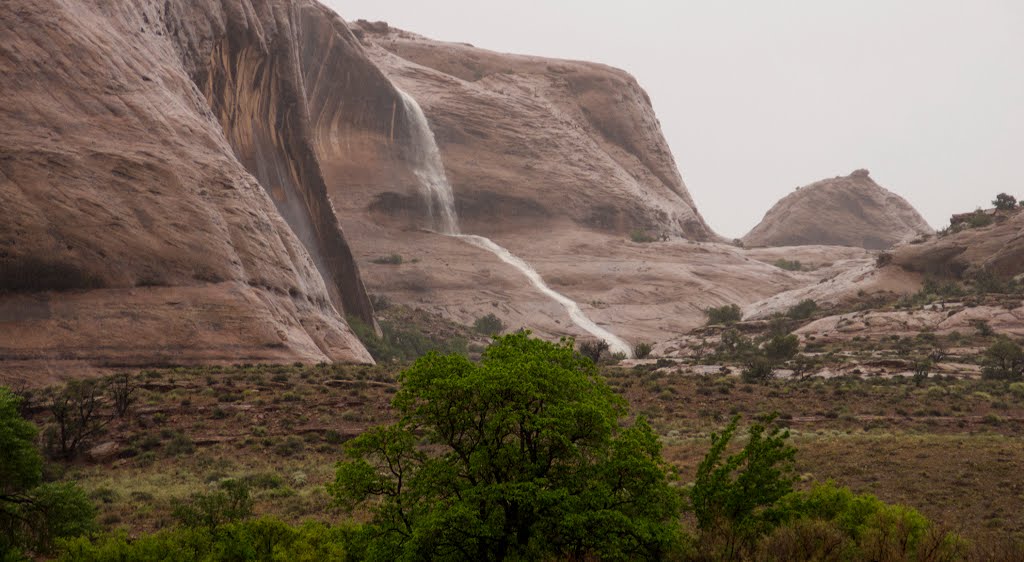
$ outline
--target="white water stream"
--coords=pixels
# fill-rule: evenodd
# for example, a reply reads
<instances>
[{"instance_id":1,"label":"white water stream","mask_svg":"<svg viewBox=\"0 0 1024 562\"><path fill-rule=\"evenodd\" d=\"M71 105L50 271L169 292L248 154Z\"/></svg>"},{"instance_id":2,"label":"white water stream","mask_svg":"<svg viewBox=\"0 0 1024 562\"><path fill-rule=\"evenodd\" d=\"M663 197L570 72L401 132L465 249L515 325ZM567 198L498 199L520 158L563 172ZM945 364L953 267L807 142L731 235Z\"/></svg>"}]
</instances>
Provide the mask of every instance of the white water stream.
<instances>
[{"instance_id":1,"label":"white water stream","mask_svg":"<svg viewBox=\"0 0 1024 562\"><path fill-rule=\"evenodd\" d=\"M531 283L539 291L562 305L571 319L577 326L595 337L608 343L611 351L615 353L623 353L628 357L632 356L630 345L624 340L598 325L587 316L575 301L549 287L537 271L525 261L486 237L460 233L452 189L444 171L443 163L435 138L423 111L415 99L399 89L413 139L412 156L414 172L424 196L427 200L428 210L435 228L443 234L463 240L468 243L492 253L502 261L518 269Z\"/></svg>"}]
</instances>

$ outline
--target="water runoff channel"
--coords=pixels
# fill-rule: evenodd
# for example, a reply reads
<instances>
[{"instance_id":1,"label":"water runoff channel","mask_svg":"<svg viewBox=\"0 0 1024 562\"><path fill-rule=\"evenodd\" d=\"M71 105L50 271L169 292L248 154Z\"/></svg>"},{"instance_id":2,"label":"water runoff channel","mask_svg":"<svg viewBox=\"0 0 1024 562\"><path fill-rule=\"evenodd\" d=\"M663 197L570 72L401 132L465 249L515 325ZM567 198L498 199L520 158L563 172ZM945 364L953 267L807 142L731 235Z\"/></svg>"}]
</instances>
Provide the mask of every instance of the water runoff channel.
<instances>
[{"instance_id":1,"label":"water runoff channel","mask_svg":"<svg viewBox=\"0 0 1024 562\"><path fill-rule=\"evenodd\" d=\"M564 308L575 325L595 337L608 343L611 351L615 353L623 353L628 357L632 356L630 345L624 340L597 324L586 315L575 301L549 287L539 273L527 262L488 238L477 235L460 233L452 188L446 177L440 151L425 115L416 100L405 92L399 89L406 116L409 120L410 133L412 138L411 154L414 174L417 178L419 187L428 206L428 211L436 231L444 235L459 239L491 253L504 262L515 268L541 293L560 304Z\"/></svg>"}]
</instances>

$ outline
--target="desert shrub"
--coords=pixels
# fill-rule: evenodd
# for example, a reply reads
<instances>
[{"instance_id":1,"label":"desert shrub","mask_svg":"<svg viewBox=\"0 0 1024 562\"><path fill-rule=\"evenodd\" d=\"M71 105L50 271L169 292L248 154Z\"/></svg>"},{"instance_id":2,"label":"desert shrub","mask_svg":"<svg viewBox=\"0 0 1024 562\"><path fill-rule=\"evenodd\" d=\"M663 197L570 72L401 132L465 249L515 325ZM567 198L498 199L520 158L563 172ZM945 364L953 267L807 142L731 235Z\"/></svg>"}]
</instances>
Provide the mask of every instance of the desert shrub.
<instances>
[{"instance_id":1,"label":"desert shrub","mask_svg":"<svg viewBox=\"0 0 1024 562\"><path fill-rule=\"evenodd\" d=\"M581 355L589 359L594 363L598 363L603 353L609 350L610 346L605 340L586 340L579 343L578 350Z\"/></svg>"},{"instance_id":2,"label":"desert shrub","mask_svg":"<svg viewBox=\"0 0 1024 562\"><path fill-rule=\"evenodd\" d=\"M626 402L609 388L592 362L575 353L569 340L555 344L531 338L527 332L497 337L478 364L458 355L426 355L399 376L401 387L393 401L400 421L368 430L346 445L346 461L339 464L330 492L344 509L369 509L373 517L363 535L372 538L366 558L386 560L407 559L543 560L566 559L663 559L679 542L679 495L669 484L669 476L656 433L641 419L625 429L619 424L626 412Z\"/></svg>"},{"instance_id":3,"label":"desert shrub","mask_svg":"<svg viewBox=\"0 0 1024 562\"><path fill-rule=\"evenodd\" d=\"M404 261L402 256L398 254L390 254L392 255L378 257L372 260L372 263L386 265L401 265Z\"/></svg>"},{"instance_id":4,"label":"desert shrub","mask_svg":"<svg viewBox=\"0 0 1024 562\"><path fill-rule=\"evenodd\" d=\"M737 322L742 319L742 312L739 306L735 304L726 305L705 309L704 312L707 318L707 323L711 325L718 324L729 324Z\"/></svg>"},{"instance_id":5,"label":"desert shrub","mask_svg":"<svg viewBox=\"0 0 1024 562\"><path fill-rule=\"evenodd\" d=\"M1014 210L1017 206L1017 201L1015 197L1006 193L999 193L992 202L994 207L999 210Z\"/></svg>"},{"instance_id":6,"label":"desert shrub","mask_svg":"<svg viewBox=\"0 0 1024 562\"><path fill-rule=\"evenodd\" d=\"M855 494L847 488L829 482L814 485L809 491L793 492L780 499L771 509L770 516L782 525L762 542L761 552L775 554L761 559L815 560L956 560L963 554L964 544L956 535L940 531L919 512L906 506L886 504L870 494ZM793 552L793 548L802 542L804 547L829 545L831 557L821 558L792 554L785 558L773 558L785 551ZM809 541L793 541L795 537L817 539Z\"/></svg>"},{"instance_id":7,"label":"desert shrub","mask_svg":"<svg viewBox=\"0 0 1024 562\"><path fill-rule=\"evenodd\" d=\"M653 350L652 344L645 342L640 342L635 345L633 349L634 357L638 359L642 359L646 358L650 355Z\"/></svg>"},{"instance_id":8,"label":"desert shrub","mask_svg":"<svg viewBox=\"0 0 1024 562\"><path fill-rule=\"evenodd\" d=\"M886 252L880 252L876 257L876 267L881 268L887 266L891 264L894 258L892 253Z\"/></svg>"},{"instance_id":9,"label":"desert shrub","mask_svg":"<svg viewBox=\"0 0 1024 562\"><path fill-rule=\"evenodd\" d=\"M1024 376L1024 349L1017 343L1005 337L1001 337L990 346L985 352L983 362L983 377L993 379L1018 379Z\"/></svg>"},{"instance_id":10,"label":"desert shrub","mask_svg":"<svg viewBox=\"0 0 1024 562\"><path fill-rule=\"evenodd\" d=\"M465 338L454 337L450 338L432 337L424 334L414 327L404 327L396 323L384 321L380 323L382 335L378 336L372 328L356 317L350 315L348 322L353 331L376 361L411 361L431 351L450 353L468 354Z\"/></svg>"},{"instance_id":11,"label":"desert shrub","mask_svg":"<svg viewBox=\"0 0 1024 562\"><path fill-rule=\"evenodd\" d=\"M979 319L974 319L970 321L972 325L975 329L978 336L985 337L992 337L995 333L987 320Z\"/></svg>"},{"instance_id":12,"label":"desert shrub","mask_svg":"<svg viewBox=\"0 0 1024 562\"><path fill-rule=\"evenodd\" d=\"M645 231L641 230L633 230L630 234L630 238L633 242L638 243L650 243L656 241L656 238Z\"/></svg>"},{"instance_id":13,"label":"desert shrub","mask_svg":"<svg viewBox=\"0 0 1024 562\"><path fill-rule=\"evenodd\" d=\"M811 299L805 299L787 310L786 316L795 320L804 320L810 318L819 308L816 302Z\"/></svg>"},{"instance_id":14,"label":"desert shrub","mask_svg":"<svg viewBox=\"0 0 1024 562\"><path fill-rule=\"evenodd\" d=\"M274 447L274 452L283 457L290 457L300 454L304 449L305 445L301 439L293 435L286 438Z\"/></svg>"},{"instance_id":15,"label":"desert shrub","mask_svg":"<svg viewBox=\"0 0 1024 562\"><path fill-rule=\"evenodd\" d=\"M138 386L128 373L122 373L113 375L107 379L107 388L110 395L115 415L120 418L124 418L135 400L134 396L138 388Z\"/></svg>"},{"instance_id":16,"label":"desert shrub","mask_svg":"<svg viewBox=\"0 0 1024 562\"><path fill-rule=\"evenodd\" d=\"M802 263L798 260L793 260L779 259L774 262L774 265L777 267L789 271L802 271L803 267Z\"/></svg>"},{"instance_id":17,"label":"desert shrub","mask_svg":"<svg viewBox=\"0 0 1024 562\"><path fill-rule=\"evenodd\" d=\"M51 456L65 460L71 460L91 444L93 439L100 435L111 420L102 410L103 402L103 392L101 386L94 381L85 380L69 382L52 396L49 403L49 410L52 422L45 434L47 449Z\"/></svg>"},{"instance_id":18,"label":"desert shrub","mask_svg":"<svg viewBox=\"0 0 1024 562\"><path fill-rule=\"evenodd\" d=\"M764 382L772 378L774 370L775 363L767 357L758 354L747 361L741 374L741 378L744 382L753 383Z\"/></svg>"},{"instance_id":19,"label":"desert shrub","mask_svg":"<svg viewBox=\"0 0 1024 562\"><path fill-rule=\"evenodd\" d=\"M797 354L799 347L799 338L793 334L787 334L775 333L763 346L763 352L768 359L775 362L782 362L790 360Z\"/></svg>"},{"instance_id":20,"label":"desert shrub","mask_svg":"<svg viewBox=\"0 0 1024 562\"><path fill-rule=\"evenodd\" d=\"M474 330L478 333L489 336L491 335L500 334L505 328L504 322L493 313L488 313L487 315L477 318L474 324Z\"/></svg>"},{"instance_id":21,"label":"desert shrub","mask_svg":"<svg viewBox=\"0 0 1024 562\"><path fill-rule=\"evenodd\" d=\"M971 228L980 228L990 226L994 221L993 216L979 209L966 216L964 224Z\"/></svg>"},{"instance_id":22,"label":"desert shrub","mask_svg":"<svg viewBox=\"0 0 1024 562\"><path fill-rule=\"evenodd\" d=\"M123 532L104 535L92 540L84 537L64 542L60 560L67 562L120 562L128 560L281 560L310 561L350 559L351 538L354 534L353 528L340 526L331 527L319 522L307 522L295 527L269 516L257 519L223 524L215 532L202 527L179 527L165 530L131 539Z\"/></svg>"},{"instance_id":23,"label":"desert shrub","mask_svg":"<svg viewBox=\"0 0 1024 562\"><path fill-rule=\"evenodd\" d=\"M220 482L213 492L193 494L187 501L178 501L174 507L173 514L180 524L186 527L203 528L212 532L226 524L248 518L252 515L252 500L248 484L242 480L228 479Z\"/></svg>"},{"instance_id":24,"label":"desert shrub","mask_svg":"<svg viewBox=\"0 0 1024 562\"><path fill-rule=\"evenodd\" d=\"M715 360L738 361L742 361L747 359L757 353L757 348L752 340L744 336L737 329L728 329L721 334L719 342L715 350Z\"/></svg>"}]
</instances>

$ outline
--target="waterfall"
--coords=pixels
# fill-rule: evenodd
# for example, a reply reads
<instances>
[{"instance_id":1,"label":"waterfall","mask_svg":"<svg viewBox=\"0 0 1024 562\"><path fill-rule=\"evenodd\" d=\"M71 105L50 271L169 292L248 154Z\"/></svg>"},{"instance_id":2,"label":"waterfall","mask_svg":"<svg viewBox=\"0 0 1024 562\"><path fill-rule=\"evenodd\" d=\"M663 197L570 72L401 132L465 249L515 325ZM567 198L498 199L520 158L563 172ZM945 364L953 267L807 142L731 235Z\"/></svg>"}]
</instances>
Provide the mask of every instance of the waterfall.
<instances>
[{"instance_id":1,"label":"waterfall","mask_svg":"<svg viewBox=\"0 0 1024 562\"><path fill-rule=\"evenodd\" d=\"M452 189L444 170L442 158L434 136L425 115L415 99L403 91L398 89L409 125L413 146L409 148L415 174L422 193L426 200L433 228L443 234L460 239L479 248L489 251L501 260L519 270L537 290L562 305L571 319L579 328L608 343L611 351L615 353L623 353L628 357L632 356L631 348L627 342L597 324L586 315L575 301L549 287L537 271L525 261L486 237L460 233Z\"/></svg>"}]
</instances>

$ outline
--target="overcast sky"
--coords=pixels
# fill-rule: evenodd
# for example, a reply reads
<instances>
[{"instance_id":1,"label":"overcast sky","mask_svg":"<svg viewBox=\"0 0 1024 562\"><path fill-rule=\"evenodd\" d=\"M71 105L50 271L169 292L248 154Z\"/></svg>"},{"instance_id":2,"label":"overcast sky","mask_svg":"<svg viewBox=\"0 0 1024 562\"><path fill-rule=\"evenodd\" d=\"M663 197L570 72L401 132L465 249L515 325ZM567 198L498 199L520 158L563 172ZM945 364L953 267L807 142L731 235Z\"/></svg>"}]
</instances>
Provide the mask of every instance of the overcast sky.
<instances>
[{"instance_id":1,"label":"overcast sky","mask_svg":"<svg viewBox=\"0 0 1024 562\"><path fill-rule=\"evenodd\" d=\"M718 233L739 237L755 225L773 203L797 186L867 167L877 183L907 198L935 228L945 225L950 214L987 204L1000 190L1024 197L1024 0L813 0L679 1L523 0L496 2L467 0L323 0L347 20L379 20L439 40L466 42L497 51L596 61L632 72L649 94L684 179L701 212Z\"/></svg>"}]
</instances>

